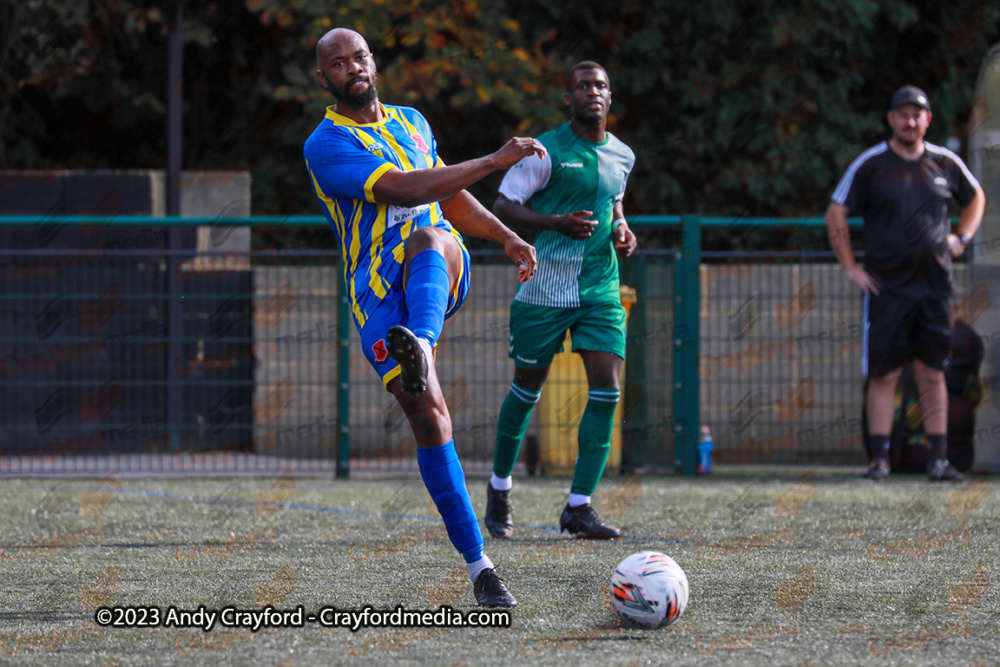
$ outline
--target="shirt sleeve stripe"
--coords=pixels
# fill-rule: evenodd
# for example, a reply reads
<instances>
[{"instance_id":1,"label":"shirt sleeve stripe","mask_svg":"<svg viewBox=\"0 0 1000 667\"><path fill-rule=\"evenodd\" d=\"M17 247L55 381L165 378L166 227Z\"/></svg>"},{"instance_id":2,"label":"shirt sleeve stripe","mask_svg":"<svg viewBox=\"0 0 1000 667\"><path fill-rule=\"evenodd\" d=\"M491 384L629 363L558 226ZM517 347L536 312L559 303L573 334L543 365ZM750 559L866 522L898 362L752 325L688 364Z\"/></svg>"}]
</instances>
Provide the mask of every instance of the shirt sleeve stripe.
<instances>
[{"instance_id":1,"label":"shirt sleeve stripe","mask_svg":"<svg viewBox=\"0 0 1000 667\"><path fill-rule=\"evenodd\" d=\"M396 167L392 163L387 162L376 169L368 178L364 186L366 200L371 203L375 203L373 191L374 184L387 172Z\"/></svg>"},{"instance_id":2,"label":"shirt sleeve stripe","mask_svg":"<svg viewBox=\"0 0 1000 667\"><path fill-rule=\"evenodd\" d=\"M342 241L344 237L344 232L342 216L334 201L325 195L320 186L312 170L308 168L308 161L307 167L316 192L318 197L326 207L335 228L336 233Z\"/></svg>"},{"instance_id":3,"label":"shirt sleeve stripe","mask_svg":"<svg viewBox=\"0 0 1000 667\"><path fill-rule=\"evenodd\" d=\"M846 200L851 188L855 174L862 164L870 158L883 152L887 149L887 144L883 143L869 149L864 152L853 162L845 173L834 192L831 198L837 204L843 205Z\"/></svg>"},{"instance_id":4,"label":"shirt sleeve stripe","mask_svg":"<svg viewBox=\"0 0 1000 667\"><path fill-rule=\"evenodd\" d=\"M978 189L981 187L978 181L961 159L952 151L944 147L925 142L925 147L933 153L939 154L949 158L959 166L963 174L973 187L973 189Z\"/></svg>"}]
</instances>

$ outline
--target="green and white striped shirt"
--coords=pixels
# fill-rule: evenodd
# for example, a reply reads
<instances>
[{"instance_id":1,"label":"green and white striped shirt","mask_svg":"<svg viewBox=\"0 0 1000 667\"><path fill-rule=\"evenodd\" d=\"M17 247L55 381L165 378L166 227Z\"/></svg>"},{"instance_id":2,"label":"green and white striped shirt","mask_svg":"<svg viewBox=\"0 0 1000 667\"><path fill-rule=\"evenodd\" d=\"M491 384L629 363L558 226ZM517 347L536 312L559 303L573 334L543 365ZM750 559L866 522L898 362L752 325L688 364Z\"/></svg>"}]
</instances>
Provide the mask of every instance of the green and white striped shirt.
<instances>
[{"instance_id":1,"label":"green and white striped shirt","mask_svg":"<svg viewBox=\"0 0 1000 667\"><path fill-rule=\"evenodd\" d=\"M627 180L635 161L633 150L608 132L603 143L593 143L580 138L567 123L537 138L548 151L546 157L529 156L510 169L501 184L500 194L541 214L560 215L579 210L591 210L599 224L594 229L591 237L585 240L574 240L556 231L539 231L534 239L539 265L533 278L520 286L515 300L532 304L555 307L577 307L596 303L620 301L618 267L612 232L613 207L624 195Z\"/></svg>"}]
</instances>

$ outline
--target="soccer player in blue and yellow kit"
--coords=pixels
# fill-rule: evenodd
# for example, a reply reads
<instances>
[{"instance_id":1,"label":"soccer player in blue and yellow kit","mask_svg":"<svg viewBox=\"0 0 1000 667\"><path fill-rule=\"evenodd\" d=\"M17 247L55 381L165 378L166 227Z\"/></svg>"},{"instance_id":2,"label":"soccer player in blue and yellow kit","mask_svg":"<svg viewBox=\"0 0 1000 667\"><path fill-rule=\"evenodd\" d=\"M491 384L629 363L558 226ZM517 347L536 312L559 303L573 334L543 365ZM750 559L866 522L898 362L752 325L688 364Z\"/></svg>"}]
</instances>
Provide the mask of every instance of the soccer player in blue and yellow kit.
<instances>
[{"instance_id":1,"label":"soccer player in blue and yellow kit","mask_svg":"<svg viewBox=\"0 0 1000 667\"><path fill-rule=\"evenodd\" d=\"M626 183L634 163L633 151L605 129L612 93L605 68L589 60L574 65L567 77L565 98L571 117L567 123L538 137L548 155L526 157L505 175L494 210L507 225L537 229L538 272L530 284L522 284L510 309L510 353L515 365L514 379L500 412L494 458L494 472L487 488L486 526L494 537L505 538L513 534L509 494L512 487L512 474L533 406L537 403L555 354L561 350L567 329L572 333L572 348L583 360L589 385L588 400L579 427L579 447L570 496L560 519L560 529L591 540L619 538L621 531L602 522L590 504L608 459L615 412L620 395L619 376L625 353L625 310L620 301L617 251L628 256L637 244L626 222L622 203Z\"/></svg>"},{"instance_id":2,"label":"soccer player in blue and yellow kit","mask_svg":"<svg viewBox=\"0 0 1000 667\"><path fill-rule=\"evenodd\" d=\"M305 143L304 154L312 185L341 246L345 262L345 283L365 355L406 413L414 433L421 476L444 521L450 540L466 561L477 602L488 607L517 605L484 552L483 541L453 441L451 419L434 369L433 350L446 318L458 311L468 293L470 261L460 232L502 243L508 256L518 265L521 283L531 278L536 264L534 249L506 227L463 189L496 170L509 167L528 155L546 153L534 139L515 138L491 155L447 167L438 156L436 142L426 119L414 109L380 104L378 97L376 68L366 40L355 31L339 28L326 33L317 43L317 75L337 101Z\"/></svg>"}]
</instances>

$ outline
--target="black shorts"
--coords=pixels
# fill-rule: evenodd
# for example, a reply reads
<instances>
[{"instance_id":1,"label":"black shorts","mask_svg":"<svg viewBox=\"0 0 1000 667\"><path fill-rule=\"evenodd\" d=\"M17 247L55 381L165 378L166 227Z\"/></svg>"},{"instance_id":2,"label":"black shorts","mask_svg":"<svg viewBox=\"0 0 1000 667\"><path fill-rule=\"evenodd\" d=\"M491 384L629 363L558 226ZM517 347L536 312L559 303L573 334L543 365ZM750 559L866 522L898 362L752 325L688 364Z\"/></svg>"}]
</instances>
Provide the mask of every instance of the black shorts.
<instances>
[{"instance_id":1,"label":"black shorts","mask_svg":"<svg viewBox=\"0 0 1000 667\"><path fill-rule=\"evenodd\" d=\"M907 362L916 359L932 369L945 370L949 359L952 333L951 300L931 298L914 299L883 291L877 295L866 295L864 299L862 372L871 377L880 377L904 366Z\"/></svg>"}]
</instances>

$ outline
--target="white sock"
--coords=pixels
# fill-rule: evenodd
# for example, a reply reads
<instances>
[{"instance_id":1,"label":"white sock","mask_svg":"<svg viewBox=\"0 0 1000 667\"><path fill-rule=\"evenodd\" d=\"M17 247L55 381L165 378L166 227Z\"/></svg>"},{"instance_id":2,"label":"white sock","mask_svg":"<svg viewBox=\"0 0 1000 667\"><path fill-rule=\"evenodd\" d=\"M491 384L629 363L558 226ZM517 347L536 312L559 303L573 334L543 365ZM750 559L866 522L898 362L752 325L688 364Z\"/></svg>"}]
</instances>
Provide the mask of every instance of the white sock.
<instances>
[{"instance_id":1,"label":"white sock","mask_svg":"<svg viewBox=\"0 0 1000 667\"><path fill-rule=\"evenodd\" d=\"M512 489L512 475L505 478L500 478L493 472L490 483L493 489L502 491L506 491Z\"/></svg>"},{"instance_id":2,"label":"white sock","mask_svg":"<svg viewBox=\"0 0 1000 667\"><path fill-rule=\"evenodd\" d=\"M571 493L568 503L570 507L577 507L582 505L586 505L591 503L591 496L587 496L575 493Z\"/></svg>"},{"instance_id":3,"label":"white sock","mask_svg":"<svg viewBox=\"0 0 1000 667\"><path fill-rule=\"evenodd\" d=\"M471 563L467 563L470 580L474 583L482 572L489 569L493 569L494 565L484 553L483 557L476 561Z\"/></svg>"}]
</instances>

